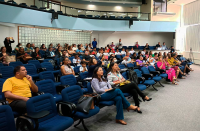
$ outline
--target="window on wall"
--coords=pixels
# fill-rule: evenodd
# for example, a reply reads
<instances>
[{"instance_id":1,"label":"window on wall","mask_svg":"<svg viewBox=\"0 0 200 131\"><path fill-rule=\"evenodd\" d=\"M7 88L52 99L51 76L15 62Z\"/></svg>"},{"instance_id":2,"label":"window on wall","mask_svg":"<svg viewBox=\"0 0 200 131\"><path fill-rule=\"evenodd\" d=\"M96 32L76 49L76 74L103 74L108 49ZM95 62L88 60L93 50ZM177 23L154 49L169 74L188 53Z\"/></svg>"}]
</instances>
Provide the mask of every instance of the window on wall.
<instances>
[{"instance_id":1,"label":"window on wall","mask_svg":"<svg viewBox=\"0 0 200 131\"><path fill-rule=\"evenodd\" d=\"M19 43L20 43L25 47L27 43L33 43L38 47L39 47L43 44L45 44L47 48L49 44L51 43L55 44L54 45L59 43L63 46L65 43L72 44L83 44L90 43L91 37L91 32L72 31L63 30L51 29L38 28L24 27L19 27L18 29L19 35L18 33L19 39Z\"/></svg>"}]
</instances>

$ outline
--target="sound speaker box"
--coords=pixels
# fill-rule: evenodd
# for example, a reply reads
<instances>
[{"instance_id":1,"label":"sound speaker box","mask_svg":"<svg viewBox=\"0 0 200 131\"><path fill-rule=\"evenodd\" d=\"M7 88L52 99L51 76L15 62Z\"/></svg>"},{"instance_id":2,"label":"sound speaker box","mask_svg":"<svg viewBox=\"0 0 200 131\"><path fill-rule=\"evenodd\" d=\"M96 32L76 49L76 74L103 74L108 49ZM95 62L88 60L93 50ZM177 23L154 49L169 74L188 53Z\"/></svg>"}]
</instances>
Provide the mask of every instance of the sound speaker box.
<instances>
[{"instance_id":1,"label":"sound speaker box","mask_svg":"<svg viewBox=\"0 0 200 131\"><path fill-rule=\"evenodd\" d=\"M133 20L129 20L129 29L132 24L133 26Z\"/></svg>"},{"instance_id":2,"label":"sound speaker box","mask_svg":"<svg viewBox=\"0 0 200 131\"><path fill-rule=\"evenodd\" d=\"M52 15L52 19L58 19L58 13L57 12L53 12Z\"/></svg>"}]
</instances>

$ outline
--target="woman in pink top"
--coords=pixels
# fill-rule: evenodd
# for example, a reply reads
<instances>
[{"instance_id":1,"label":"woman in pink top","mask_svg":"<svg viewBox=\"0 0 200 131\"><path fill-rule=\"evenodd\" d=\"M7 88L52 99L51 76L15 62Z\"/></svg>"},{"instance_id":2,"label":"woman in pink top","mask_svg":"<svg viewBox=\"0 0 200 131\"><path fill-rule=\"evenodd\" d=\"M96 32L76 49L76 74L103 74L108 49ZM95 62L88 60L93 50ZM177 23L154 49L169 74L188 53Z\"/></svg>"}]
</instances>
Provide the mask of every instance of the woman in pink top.
<instances>
[{"instance_id":1,"label":"woman in pink top","mask_svg":"<svg viewBox=\"0 0 200 131\"><path fill-rule=\"evenodd\" d=\"M170 64L166 61L162 59L162 56L159 56L158 60L157 65L159 69L164 69L165 71L166 68L166 72L168 74L168 78L172 83L173 84L178 85L175 81L177 80L176 75L176 73L174 69L170 67L172 66L170 65L168 65ZM167 70L166 67L167 65L168 69ZM165 58L166 60L166 57Z\"/></svg>"}]
</instances>

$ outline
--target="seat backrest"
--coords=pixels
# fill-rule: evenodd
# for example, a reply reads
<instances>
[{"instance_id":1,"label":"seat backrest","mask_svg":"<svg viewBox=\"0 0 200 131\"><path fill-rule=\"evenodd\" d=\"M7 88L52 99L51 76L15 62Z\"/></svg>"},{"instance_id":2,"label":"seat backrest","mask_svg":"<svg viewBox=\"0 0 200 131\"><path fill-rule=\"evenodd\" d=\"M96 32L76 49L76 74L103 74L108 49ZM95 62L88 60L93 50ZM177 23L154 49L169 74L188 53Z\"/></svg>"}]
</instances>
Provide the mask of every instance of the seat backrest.
<instances>
[{"instance_id":1,"label":"seat backrest","mask_svg":"<svg viewBox=\"0 0 200 131\"><path fill-rule=\"evenodd\" d=\"M75 73L79 73L80 72L79 67L80 69L80 66L76 66L75 68L74 66L74 71Z\"/></svg>"},{"instance_id":2,"label":"seat backrest","mask_svg":"<svg viewBox=\"0 0 200 131\"><path fill-rule=\"evenodd\" d=\"M0 100L5 100L5 97L3 92L2 91L3 85L5 81L5 79L0 79Z\"/></svg>"},{"instance_id":3,"label":"seat backrest","mask_svg":"<svg viewBox=\"0 0 200 131\"><path fill-rule=\"evenodd\" d=\"M32 75L37 74L37 70L34 64L24 64L25 69L26 67L27 73L27 74Z\"/></svg>"},{"instance_id":4,"label":"seat backrest","mask_svg":"<svg viewBox=\"0 0 200 131\"><path fill-rule=\"evenodd\" d=\"M16 131L15 126L14 118L12 110L10 106L8 105L1 105L0 108L0 119L1 117L0 122L0 131Z\"/></svg>"},{"instance_id":5,"label":"seat backrest","mask_svg":"<svg viewBox=\"0 0 200 131\"><path fill-rule=\"evenodd\" d=\"M9 66L15 67L14 68L18 66L19 66L24 64L20 61L15 61L17 62L11 62L10 61Z\"/></svg>"},{"instance_id":6,"label":"seat backrest","mask_svg":"<svg viewBox=\"0 0 200 131\"><path fill-rule=\"evenodd\" d=\"M121 59L122 58L121 55L117 55L115 56L117 59Z\"/></svg>"},{"instance_id":7,"label":"seat backrest","mask_svg":"<svg viewBox=\"0 0 200 131\"><path fill-rule=\"evenodd\" d=\"M41 63L42 68L46 68L47 71L54 71L54 68L50 62L45 62Z\"/></svg>"},{"instance_id":8,"label":"seat backrest","mask_svg":"<svg viewBox=\"0 0 200 131\"><path fill-rule=\"evenodd\" d=\"M128 62L127 67L134 67L134 64L130 63L129 64Z\"/></svg>"},{"instance_id":9,"label":"seat backrest","mask_svg":"<svg viewBox=\"0 0 200 131\"><path fill-rule=\"evenodd\" d=\"M50 113L50 114L38 120L39 123L47 120L53 117L58 114L57 111L56 104L54 99L52 95L48 93L45 94L33 97L28 100L26 104L27 109L27 113L29 114L38 112L43 111L44 111L48 110Z\"/></svg>"},{"instance_id":10,"label":"seat backrest","mask_svg":"<svg viewBox=\"0 0 200 131\"><path fill-rule=\"evenodd\" d=\"M43 71L45 72L40 72L39 75L39 79L41 80L45 79L43 80L51 79L54 83L55 81L54 75L52 71Z\"/></svg>"},{"instance_id":11,"label":"seat backrest","mask_svg":"<svg viewBox=\"0 0 200 131\"><path fill-rule=\"evenodd\" d=\"M149 70L145 67L142 67L141 70L143 74L150 74Z\"/></svg>"},{"instance_id":12,"label":"seat backrest","mask_svg":"<svg viewBox=\"0 0 200 131\"><path fill-rule=\"evenodd\" d=\"M72 86L71 86L62 90L61 94L62 94L63 101L66 101L71 102L77 104L77 103L79 99L83 94L83 93L80 86L76 85Z\"/></svg>"},{"instance_id":13,"label":"seat backrest","mask_svg":"<svg viewBox=\"0 0 200 131\"><path fill-rule=\"evenodd\" d=\"M142 74L140 70L136 69L133 71L135 71L138 77L142 77Z\"/></svg>"},{"instance_id":14,"label":"seat backrest","mask_svg":"<svg viewBox=\"0 0 200 131\"><path fill-rule=\"evenodd\" d=\"M91 83L89 81L87 84L88 93L93 93L93 88L92 90Z\"/></svg>"},{"instance_id":15,"label":"seat backrest","mask_svg":"<svg viewBox=\"0 0 200 131\"><path fill-rule=\"evenodd\" d=\"M128 77L127 72L123 72L122 75L127 81Z\"/></svg>"},{"instance_id":16,"label":"seat backrest","mask_svg":"<svg viewBox=\"0 0 200 131\"><path fill-rule=\"evenodd\" d=\"M60 78L61 84L62 85L67 85L71 86L76 85L77 81L74 75L65 75L67 76L63 76Z\"/></svg>"},{"instance_id":17,"label":"seat backrest","mask_svg":"<svg viewBox=\"0 0 200 131\"><path fill-rule=\"evenodd\" d=\"M154 67L152 66L148 66L149 71L156 71Z\"/></svg>"},{"instance_id":18,"label":"seat backrest","mask_svg":"<svg viewBox=\"0 0 200 131\"><path fill-rule=\"evenodd\" d=\"M50 62L48 61L53 59L51 59L44 59L43 63L44 62Z\"/></svg>"},{"instance_id":19,"label":"seat backrest","mask_svg":"<svg viewBox=\"0 0 200 131\"><path fill-rule=\"evenodd\" d=\"M157 63L155 63L156 70L157 69L159 69L157 65Z\"/></svg>"},{"instance_id":20,"label":"seat backrest","mask_svg":"<svg viewBox=\"0 0 200 131\"><path fill-rule=\"evenodd\" d=\"M39 61L37 60L29 60L28 63L30 64L34 64L37 69L42 67L41 66L41 65Z\"/></svg>"},{"instance_id":21,"label":"seat backrest","mask_svg":"<svg viewBox=\"0 0 200 131\"><path fill-rule=\"evenodd\" d=\"M126 68L125 65L121 64L118 65L120 69L122 69Z\"/></svg>"},{"instance_id":22,"label":"seat backrest","mask_svg":"<svg viewBox=\"0 0 200 131\"><path fill-rule=\"evenodd\" d=\"M5 79L9 78L14 76L14 67L10 66L3 66L5 67L0 67L0 71L2 74L2 78Z\"/></svg>"},{"instance_id":23,"label":"seat backrest","mask_svg":"<svg viewBox=\"0 0 200 131\"><path fill-rule=\"evenodd\" d=\"M0 67L4 66L3 63L0 63Z\"/></svg>"},{"instance_id":24,"label":"seat backrest","mask_svg":"<svg viewBox=\"0 0 200 131\"><path fill-rule=\"evenodd\" d=\"M84 72L79 74L81 80L82 80L88 77L88 72Z\"/></svg>"},{"instance_id":25,"label":"seat backrest","mask_svg":"<svg viewBox=\"0 0 200 131\"><path fill-rule=\"evenodd\" d=\"M40 92L49 93L53 95L57 94L56 93L56 89L54 85L54 82L52 80L48 79L46 80L44 80L36 82L36 84L38 87L38 89Z\"/></svg>"}]
</instances>

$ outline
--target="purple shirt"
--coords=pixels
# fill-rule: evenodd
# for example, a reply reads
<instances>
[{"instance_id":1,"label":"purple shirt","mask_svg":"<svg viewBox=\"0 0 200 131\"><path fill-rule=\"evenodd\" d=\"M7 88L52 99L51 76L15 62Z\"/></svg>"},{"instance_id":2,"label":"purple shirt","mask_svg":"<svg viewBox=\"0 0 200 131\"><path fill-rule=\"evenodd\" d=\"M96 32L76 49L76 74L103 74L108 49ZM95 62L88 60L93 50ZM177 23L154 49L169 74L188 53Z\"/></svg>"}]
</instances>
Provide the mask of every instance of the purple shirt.
<instances>
[{"instance_id":1,"label":"purple shirt","mask_svg":"<svg viewBox=\"0 0 200 131\"><path fill-rule=\"evenodd\" d=\"M135 61L139 63L137 64L140 64L144 62L142 61L138 59L138 60ZM144 65L139 65L142 66Z\"/></svg>"}]
</instances>

